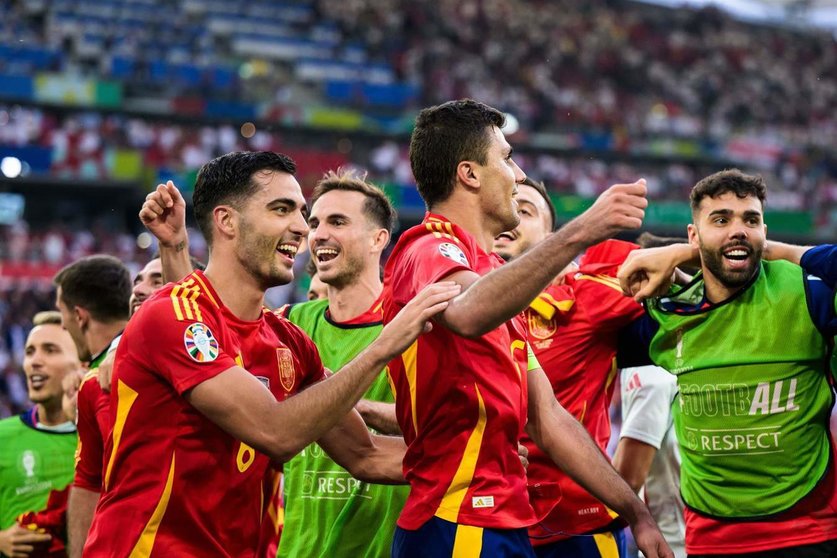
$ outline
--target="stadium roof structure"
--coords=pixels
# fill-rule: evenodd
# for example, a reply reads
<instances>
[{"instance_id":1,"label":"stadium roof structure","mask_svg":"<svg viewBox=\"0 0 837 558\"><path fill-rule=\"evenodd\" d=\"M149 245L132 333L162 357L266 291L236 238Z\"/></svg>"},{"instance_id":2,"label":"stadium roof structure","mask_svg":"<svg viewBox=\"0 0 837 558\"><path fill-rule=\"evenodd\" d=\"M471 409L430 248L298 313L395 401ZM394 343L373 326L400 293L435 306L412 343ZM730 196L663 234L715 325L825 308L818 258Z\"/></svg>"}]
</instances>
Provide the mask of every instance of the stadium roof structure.
<instances>
[{"instance_id":1,"label":"stadium roof structure","mask_svg":"<svg viewBox=\"0 0 837 558\"><path fill-rule=\"evenodd\" d=\"M797 27L815 27L829 29L837 34L837 0L640 0L649 3L658 4L676 8L681 7L693 7L714 6L726 11L737 17L748 21L776 23L790 25Z\"/></svg>"}]
</instances>

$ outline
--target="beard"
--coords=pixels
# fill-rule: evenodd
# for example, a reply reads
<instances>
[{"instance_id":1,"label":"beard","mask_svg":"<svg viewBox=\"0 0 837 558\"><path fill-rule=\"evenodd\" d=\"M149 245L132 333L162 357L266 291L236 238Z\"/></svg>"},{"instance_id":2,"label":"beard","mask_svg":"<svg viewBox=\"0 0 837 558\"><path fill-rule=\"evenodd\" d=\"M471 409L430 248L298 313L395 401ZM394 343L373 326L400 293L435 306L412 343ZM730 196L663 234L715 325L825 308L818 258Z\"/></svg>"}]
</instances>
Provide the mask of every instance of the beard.
<instances>
[{"instance_id":1,"label":"beard","mask_svg":"<svg viewBox=\"0 0 837 558\"><path fill-rule=\"evenodd\" d=\"M710 273L724 286L732 289L744 286L751 280L759 267L762 258L763 248L756 249L753 245L745 241L729 243L713 251L700 242L700 251L702 262ZM736 246L745 247L749 252L749 261L747 266L741 269L731 270L725 268L725 259L722 252Z\"/></svg>"},{"instance_id":2,"label":"beard","mask_svg":"<svg viewBox=\"0 0 837 558\"><path fill-rule=\"evenodd\" d=\"M277 249L279 242L273 237L258 233L246 220L242 220L240 228L240 238L238 244L238 259L242 266L258 283L264 290L273 287L289 283L293 278L293 271L277 263Z\"/></svg>"},{"instance_id":3,"label":"beard","mask_svg":"<svg viewBox=\"0 0 837 558\"><path fill-rule=\"evenodd\" d=\"M322 282L332 287L341 288L353 284L362 273L364 269L364 263L361 258L353 256L345 251L341 251L340 255L344 260L343 264L339 267L335 269L326 271L318 271L318 276Z\"/></svg>"}]
</instances>

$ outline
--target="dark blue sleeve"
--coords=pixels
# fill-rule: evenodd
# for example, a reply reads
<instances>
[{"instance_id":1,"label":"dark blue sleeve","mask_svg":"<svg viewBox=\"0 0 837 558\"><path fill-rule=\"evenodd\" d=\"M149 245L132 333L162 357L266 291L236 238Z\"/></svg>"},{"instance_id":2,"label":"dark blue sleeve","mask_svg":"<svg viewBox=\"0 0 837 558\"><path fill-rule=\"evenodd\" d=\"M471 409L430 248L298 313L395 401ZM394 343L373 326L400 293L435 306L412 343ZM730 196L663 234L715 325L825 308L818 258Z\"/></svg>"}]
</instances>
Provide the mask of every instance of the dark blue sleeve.
<instances>
[{"instance_id":1,"label":"dark blue sleeve","mask_svg":"<svg viewBox=\"0 0 837 558\"><path fill-rule=\"evenodd\" d=\"M805 282L806 295L809 312L817 328L827 337L837 335L837 316L835 313L835 290L819 277L811 275L805 275Z\"/></svg>"},{"instance_id":2,"label":"dark blue sleeve","mask_svg":"<svg viewBox=\"0 0 837 558\"><path fill-rule=\"evenodd\" d=\"M829 244L814 247L805 252L801 259L800 264L807 274L810 274L820 278L833 289L837 283L837 245Z\"/></svg>"},{"instance_id":3,"label":"dark blue sleeve","mask_svg":"<svg viewBox=\"0 0 837 558\"><path fill-rule=\"evenodd\" d=\"M621 329L619 335L617 357L617 367L622 368L641 366L653 364L649 354L650 342L660 325L646 314L644 314Z\"/></svg>"}]
</instances>

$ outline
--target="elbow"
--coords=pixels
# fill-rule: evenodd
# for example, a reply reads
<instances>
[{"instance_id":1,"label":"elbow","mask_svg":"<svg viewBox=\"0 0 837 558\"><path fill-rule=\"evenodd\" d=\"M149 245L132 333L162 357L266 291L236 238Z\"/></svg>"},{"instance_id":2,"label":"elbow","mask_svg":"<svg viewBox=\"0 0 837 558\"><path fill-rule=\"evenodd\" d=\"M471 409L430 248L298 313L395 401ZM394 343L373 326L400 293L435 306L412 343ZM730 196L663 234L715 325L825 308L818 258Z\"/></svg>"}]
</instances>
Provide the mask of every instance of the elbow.
<instances>
[{"instance_id":1,"label":"elbow","mask_svg":"<svg viewBox=\"0 0 837 558\"><path fill-rule=\"evenodd\" d=\"M300 437L291 435L289 436L287 432L273 432L262 431L256 440L254 440L254 449L258 450L264 453L274 461L281 463L285 463L291 459L307 446L308 442ZM246 442L241 442L242 446L246 445Z\"/></svg>"},{"instance_id":2,"label":"elbow","mask_svg":"<svg viewBox=\"0 0 837 558\"><path fill-rule=\"evenodd\" d=\"M458 335L470 339L474 339L482 336L492 330L481 324L484 321L472 315L469 319L467 316L461 316L456 314L450 317L446 316L445 325L452 331Z\"/></svg>"}]
</instances>

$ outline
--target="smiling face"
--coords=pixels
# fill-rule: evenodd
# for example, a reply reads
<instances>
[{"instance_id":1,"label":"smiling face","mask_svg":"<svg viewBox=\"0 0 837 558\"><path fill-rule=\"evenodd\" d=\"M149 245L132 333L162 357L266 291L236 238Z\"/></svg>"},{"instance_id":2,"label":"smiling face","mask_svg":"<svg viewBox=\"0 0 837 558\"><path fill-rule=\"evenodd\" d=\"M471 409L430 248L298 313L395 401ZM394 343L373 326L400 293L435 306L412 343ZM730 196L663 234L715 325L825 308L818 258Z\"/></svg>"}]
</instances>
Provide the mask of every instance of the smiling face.
<instances>
[{"instance_id":1,"label":"smiling face","mask_svg":"<svg viewBox=\"0 0 837 558\"><path fill-rule=\"evenodd\" d=\"M512 158L512 148L499 128L493 126L489 131L491 138L486 152L485 165L474 164L474 171L479 181L482 208L495 230L494 235L514 229L519 224L518 205L514 198L518 191L518 184L525 179L525 175Z\"/></svg>"},{"instance_id":2,"label":"smiling face","mask_svg":"<svg viewBox=\"0 0 837 558\"><path fill-rule=\"evenodd\" d=\"M505 260L509 261L517 257L542 240L550 233L551 225L551 214L546 202L542 196L532 187L522 183L518 188L518 193L516 197L520 222L513 230L502 233L495 238L493 250Z\"/></svg>"},{"instance_id":3,"label":"smiling face","mask_svg":"<svg viewBox=\"0 0 837 558\"><path fill-rule=\"evenodd\" d=\"M29 398L33 403L46 404L60 404L63 393L62 382L65 375L70 372L79 369L81 365L76 348L70 334L59 325L49 324L33 327L27 339L24 350L23 368L26 378Z\"/></svg>"},{"instance_id":4,"label":"smiling face","mask_svg":"<svg viewBox=\"0 0 837 558\"><path fill-rule=\"evenodd\" d=\"M130 312L132 316L147 298L165 285L162 273L162 263L160 258L154 258L146 264L144 268L138 273L134 280L130 302Z\"/></svg>"},{"instance_id":5,"label":"smiling face","mask_svg":"<svg viewBox=\"0 0 837 558\"><path fill-rule=\"evenodd\" d=\"M252 178L258 186L256 193L247 199L237 211L233 210L237 223L234 249L238 262L264 289L288 283L293 279L293 263L303 238L308 232L306 221L307 208L299 184L292 175L277 171L261 171L254 174Z\"/></svg>"},{"instance_id":6,"label":"smiling face","mask_svg":"<svg viewBox=\"0 0 837 558\"><path fill-rule=\"evenodd\" d=\"M733 192L727 192L716 197L705 197L693 216L694 224L688 226L689 243L699 248L708 291L714 286L723 297L731 295L747 283L753 276L759 267L766 238L766 227L763 221L762 205L758 198L751 196L740 198Z\"/></svg>"},{"instance_id":7,"label":"smiling face","mask_svg":"<svg viewBox=\"0 0 837 558\"><path fill-rule=\"evenodd\" d=\"M362 192L348 190L332 190L321 195L312 206L308 222L310 229L308 240L317 270L318 279L329 286L341 287L351 284L371 267L377 270L381 252L389 237L388 232L375 224L363 209L367 199ZM387 237L381 244L382 235Z\"/></svg>"}]
</instances>

